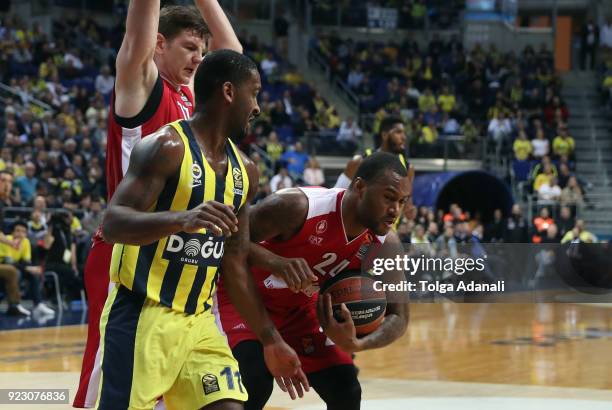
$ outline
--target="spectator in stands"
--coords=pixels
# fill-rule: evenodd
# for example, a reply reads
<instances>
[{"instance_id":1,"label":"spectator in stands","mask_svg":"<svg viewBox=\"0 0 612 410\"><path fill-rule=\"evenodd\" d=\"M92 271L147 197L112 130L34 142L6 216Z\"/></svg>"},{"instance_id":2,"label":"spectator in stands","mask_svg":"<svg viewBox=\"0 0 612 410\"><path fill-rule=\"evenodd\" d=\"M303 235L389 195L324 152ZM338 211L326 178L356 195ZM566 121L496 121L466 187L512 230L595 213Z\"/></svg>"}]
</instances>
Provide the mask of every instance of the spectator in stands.
<instances>
[{"instance_id":1,"label":"spectator in stands","mask_svg":"<svg viewBox=\"0 0 612 410\"><path fill-rule=\"evenodd\" d=\"M581 242L588 243L593 243L597 242L597 237L592 233L586 230L585 227L584 220L577 220L574 228L566 233L561 240L561 243L565 243L577 240Z\"/></svg>"},{"instance_id":2,"label":"spectator in stands","mask_svg":"<svg viewBox=\"0 0 612 410\"><path fill-rule=\"evenodd\" d=\"M538 197L538 204L543 204L554 205L560 199L561 195L561 188L559 187L557 177L552 176L549 181L546 181L541 184L537 191Z\"/></svg>"},{"instance_id":3,"label":"spectator in stands","mask_svg":"<svg viewBox=\"0 0 612 410\"><path fill-rule=\"evenodd\" d=\"M364 79L364 75L361 64L356 64L354 68L350 71L347 79L347 83L351 88L355 90L359 89L359 88L362 83Z\"/></svg>"},{"instance_id":4,"label":"spectator in stands","mask_svg":"<svg viewBox=\"0 0 612 410\"><path fill-rule=\"evenodd\" d=\"M484 232L484 241L493 243L498 242L503 242L505 234L505 223L501 209L494 209L493 221L488 224Z\"/></svg>"},{"instance_id":5,"label":"spectator in stands","mask_svg":"<svg viewBox=\"0 0 612 410\"><path fill-rule=\"evenodd\" d=\"M290 173L299 177L304 173L304 170L309 158L307 154L304 151L302 143L298 141L294 146L290 146L288 150L281 155L281 160L284 164Z\"/></svg>"},{"instance_id":6,"label":"spectator in stands","mask_svg":"<svg viewBox=\"0 0 612 410\"><path fill-rule=\"evenodd\" d=\"M25 175L16 178L14 185L19 189L22 201L27 204L30 204L36 192L39 181L37 177L35 176L36 172L36 167L33 162L28 161L25 165Z\"/></svg>"},{"instance_id":7,"label":"spectator in stands","mask_svg":"<svg viewBox=\"0 0 612 410\"><path fill-rule=\"evenodd\" d=\"M12 234L6 237L15 243L13 247L5 244L0 245L0 256L2 263L11 265L21 272L24 278L28 279L29 283L29 292L32 299L34 308L31 313L37 316L52 316L56 313L44 303L42 301L41 291L44 279L41 267L32 265L32 249L31 244L27 236L28 228L26 223L22 221L16 221L13 226Z\"/></svg>"},{"instance_id":8,"label":"spectator in stands","mask_svg":"<svg viewBox=\"0 0 612 410\"><path fill-rule=\"evenodd\" d=\"M274 58L273 54L271 52L267 52L264 58L260 63L260 67L262 71L269 80L277 71L278 69L278 62Z\"/></svg>"},{"instance_id":9,"label":"spectator in stands","mask_svg":"<svg viewBox=\"0 0 612 410\"><path fill-rule=\"evenodd\" d=\"M500 149L502 144L509 138L512 131L512 127L510 121L506 116L504 110L500 110L498 114L493 117L490 121L488 127L488 133L490 137L497 147L498 151Z\"/></svg>"},{"instance_id":10,"label":"spectator in stands","mask_svg":"<svg viewBox=\"0 0 612 410\"><path fill-rule=\"evenodd\" d=\"M418 100L418 107L421 112L429 112L432 107L436 105L436 99L432 92L431 88L427 87L422 95L421 94Z\"/></svg>"},{"instance_id":11,"label":"spectator in stands","mask_svg":"<svg viewBox=\"0 0 612 410\"><path fill-rule=\"evenodd\" d=\"M561 236L565 235L569 231L575 226L575 220L572 216L571 209L567 206L562 206L560 209L560 213L559 218L554 222L558 227L559 232Z\"/></svg>"},{"instance_id":12,"label":"spectator in stands","mask_svg":"<svg viewBox=\"0 0 612 410\"><path fill-rule=\"evenodd\" d=\"M317 159L311 156L304 171L303 178L307 185L312 186L323 186L325 182L324 174Z\"/></svg>"},{"instance_id":13,"label":"spectator in stands","mask_svg":"<svg viewBox=\"0 0 612 410\"><path fill-rule=\"evenodd\" d=\"M522 210L520 204L514 204L511 211L511 215L506 219L504 241L506 243L524 243L528 242L528 225L526 220L522 215Z\"/></svg>"},{"instance_id":14,"label":"spectator in stands","mask_svg":"<svg viewBox=\"0 0 612 410\"><path fill-rule=\"evenodd\" d=\"M545 138L544 130L540 128L536 132L536 138L531 141L532 147L532 154L534 158L539 159L549 154L550 146L549 140Z\"/></svg>"},{"instance_id":15,"label":"spectator in stands","mask_svg":"<svg viewBox=\"0 0 612 410\"><path fill-rule=\"evenodd\" d=\"M547 183L550 185L552 178L555 177L555 173L553 173L553 169L551 164L545 163L543 168L543 172L537 175L535 179L533 184L533 188L534 192L538 192L540 187L544 184Z\"/></svg>"},{"instance_id":16,"label":"spectator in stands","mask_svg":"<svg viewBox=\"0 0 612 410\"><path fill-rule=\"evenodd\" d=\"M554 223L550 225L547 227L545 234L542 238L541 243L548 244L557 244L560 242L561 236L560 238L558 227Z\"/></svg>"},{"instance_id":17,"label":"spectator in stands","mask_svg":"<svg viewBox=\"0 0 612 410\"><path fill-rule=\"evenodd\" d=\"M76 244L71 230L72 218L71 214L64 210L60 210L52 215L49 225L49 229L45 235L43 247L47 250L45 261L45 271L52 271L58 274L62 288L69 299L77 299L82 288L82 284L77 265L77 259Z\"/></svg>"},{"instance_id":18,"label":"spectator in stands","mask_svg":"<svg viewBox=\"0 0 612 410\"><path fill-rule=\"evenodd\" d=\"M544 110L544 114L545 120L548 125L553 125L556 118L561 118L562 122L567 122L569 116L569 112L566 105L561 102L560 96L554 96L551 101Z\"/></svg>"},{"instance_id":19,"label":"spectator in stands","mask_svg":"<svg viewBox=\"0 0 612 410\"><path fill-rule=\"evenodd\" d=\"M553 153L558 157L565 155L572 157L574 152L575 146L575 142L573 138L568 134L568 129L566 125L559 126L559 134L553 141Z\"/></svg>"},{"instance_id":20,"label":"spectator in stands","mask_svg":"<svg viewBox=\"0 0 612 410\"><path fill-rule=\"evenodd\" d=\"M270 187L272 194L278 190L285 188L289 188L294 186L293 180L289 175L287 168L281 167L278 173L271 178L270 183Z\"/></svg>"},{"instance_id":21,"label":"spectator in stands","mask_svg":"<svg viewBox=\"0 0 612 410\"><path fill-rule=\"evenodd\" d=\"M577 206L583 205L584 203L582 191L579 185L575 176L571 176L568 180L567 186L563 189L560 195L560 201L562 205Z\"/></svg>"},{"instance_id":22,"label":"spectator in stands","mask_svg":"<svg viewBox=\"0 0 612 410\"><path fill-rule=\"evenodd\" d=\"M354 121L353 117L348 117L347 120L342 122L338 131L336 139L343 153L348 155L352 155L355 151L359 145L360 139L363 133L361 129L358 124Z\"/></svg>"},{"instance_id":23,"label":"spectator in stands","mask_svg":"<svg viewBox=\"0 0 612 410\"><path fill-rule=\"evenodd\" d=\"M454 236L455 235L454 228L452 224L447 224L444 229L444 234L439 236L435 241L434 246L438 256L455 258L457 255L457 242Z\"/></svg>"},{"instance_id":24,"label":"spectator in stands","mask_svg":"<svg viewBox=\"0 0 612 410\"><path fill-rule=\"evenodd\" d=\"M455 118L450 116L450 113L444 111L441 124L442 129L442 133L446 135L456 135L461 132L461 128L459 124Z\"/></svg>"},{"instance_id":25,"label":"spectator in stands","mask_svg":"<svg viewBox=\"0 0 612 410\"><path fill-rule=\"evenodd\" d=\"M82 220L82 226L84 230L89 236L93 236L99 227L101 223L103 214L102 204L98 196L92 198Z\"/></svg>"},{"instance_id":26,"label":"spectator in stands","mask_svg":"<svg viewBox=\"0 0 612 410\"><path fill-rule=\"evenodd\" d=\"M519 131L518 138L514 141L513 145L513 149L514 153L516 159L522 161L529 159L531 153L533 149L531 142L527 138L527 134L523 131Z\"/></svg>"},{"instance_id":27,"label":"spectator in stands","mask_svg":"<svg viewBox=\"0 0 612 410\"><path fill-rule=\"evenodd\" d=\"M444 85L440 93L437 100L437 104L440 106L441 110L447 113L450 113L454 111L456 107L456 99L455 95L450 92L450 88L446 85Z\"/></svg>"},{"instance_id":28,"label":"spectator in stands","mask_svg":"<svg viewBox=\"0 0 612 410\"><path fill-rule=\"evenodd\" d=\"M461 127L461 132L465 138L467 143L470 144L475 142L479 139L480 133L478 129L470 117L469 116Z\"/></svg>"},{"instance_id":29,"label":"spectator in stands","mask_svg":"<svg viewBox=\"0 0 612 410\"><path fill-rule=\"evenodd\" d=\"M269 157L273 164L279 160L283 152L284 148L278 140L278 136L276 132L272 131L268 136L268 140L266 144L266 151Z\"/></svg>"},{"instance_id":30,"label":"spectator in stands","mask_svg":"<svg viewBox=\"0 0 612 410\"><path fill-rule=\"evenodd\" d=\"M96 91L100 93L104 98L107 103L110 101L110 95L113 90L114 86L115 78L111 74L110 66L106 65L102 67L102 68L95 81L95 87ZM89 106L89 104L86 105Z\"/></svg>"},{"instance_id":31,"label":"spectator in stands","mask_svg":"<svg viewBox=\"0 0 612 410\"><path fill-rule=\"evenodd\" d=\"M581 69L584 70L589 66L594 70L596 62L596 53L599 46L599 29L591 17L587 23L583 25L581 32L581 39L580 62ZM588 65L587 62L587 57L588 59Z\"/></svg>"},{"instance_id":32,"label":"spectator in stands","mask_svg":"<svg viewBox=\"0 0 612 410\"><path fill-rule=\"evenodd\" d=\"M535 217L533 223L535 232L532 238L532 243L540 243L544 234L547 230L550 225L554 224L554 220L550 216L550 211L546 206L540 209L539 215Z\"/></svg>"}]
</instances>

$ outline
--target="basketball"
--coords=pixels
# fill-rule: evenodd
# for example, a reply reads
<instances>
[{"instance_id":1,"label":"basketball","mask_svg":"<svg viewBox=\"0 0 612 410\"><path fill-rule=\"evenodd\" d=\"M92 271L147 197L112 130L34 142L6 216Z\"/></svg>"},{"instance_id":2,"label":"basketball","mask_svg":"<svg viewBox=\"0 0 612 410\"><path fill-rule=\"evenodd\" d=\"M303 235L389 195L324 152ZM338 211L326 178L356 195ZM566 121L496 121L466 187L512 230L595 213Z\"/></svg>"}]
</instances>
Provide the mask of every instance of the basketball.
<instances>
[{"instance_id":1,"label":"basketball","mask_svg":"<svg viewBox=\"0 0 612 410\"><path fill-rule=\"evenodd\" d=\"M374 280L370 275L365 274L358 270L347 270L337 275L325 283L321 290L321 294L331 294L334 316L338 321L342 321L341 310L341 304L344 303L350 312L358 336L364 336L372 332L378 328L384 319L386 307L386 296L384 291L376 291L374 288Z\"/></svg>"}]
</instances>

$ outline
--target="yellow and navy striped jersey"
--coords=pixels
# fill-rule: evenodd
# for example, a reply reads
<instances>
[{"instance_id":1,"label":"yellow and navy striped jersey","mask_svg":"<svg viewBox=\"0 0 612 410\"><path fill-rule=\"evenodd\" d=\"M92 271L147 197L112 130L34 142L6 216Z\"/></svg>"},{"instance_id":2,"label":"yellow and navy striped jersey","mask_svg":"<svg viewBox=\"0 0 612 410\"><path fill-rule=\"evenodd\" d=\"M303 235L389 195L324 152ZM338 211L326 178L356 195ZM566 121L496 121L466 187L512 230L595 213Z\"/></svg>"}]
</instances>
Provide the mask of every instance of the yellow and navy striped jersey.
<instances>
[{"instance_id":1,"label":"yellow and navy striped jersey","mask_svg":"<svg viewBox=\"0 0 612 410\"><path fill-rule=\"evenodd\" d=\"M214 236L203 229L196 233L190 234L182 232L161 239L149 245L139 246L119 244L114 245L110 270L111 280L124 286L134 292L175 310L189 314L201 313L210 309L219 274L221 259L223 255L225 238L221 236ZM203 154L188 123L184 119L170 124L180 136L185 147L185 151L180 168L175 175L167 181L158 199L151 209L151 212L191 210L203 202L213 200L233 206L236 213L245 204L249 187L248 174L238 150L230 139L226 144L226 151L228 158L228 168L225 177L217 176Z\"/></svg>"},{"instance_id":2,"label":"yellow and navy striped jersey","mask_svg":"<svg viewBox=\"0 0 612 410\"><path fill-rule=\"evenodd\" d=\"M407 162L405 155L402 153L398 153L398 157L403 166L408 170L408 160ZM395 232L396 231L399 225L402 218L403 212L398 216L392 228ZM371 148L367 148L364 153L363 158L365 158L370 155L374 152Z\"/></svg>"}]
</instances>

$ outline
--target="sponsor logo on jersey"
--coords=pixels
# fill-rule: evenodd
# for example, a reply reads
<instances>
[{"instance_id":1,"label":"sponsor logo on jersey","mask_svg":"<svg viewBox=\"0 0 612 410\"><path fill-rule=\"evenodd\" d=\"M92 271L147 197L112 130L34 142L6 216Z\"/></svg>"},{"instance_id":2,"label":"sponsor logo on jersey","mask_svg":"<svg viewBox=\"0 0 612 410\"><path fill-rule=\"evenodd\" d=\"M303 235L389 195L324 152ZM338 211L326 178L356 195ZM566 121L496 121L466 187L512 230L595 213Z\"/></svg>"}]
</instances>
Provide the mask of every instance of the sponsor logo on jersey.
<instances>
[{"instance_id":1,"label":"sponsor logo on jersey","mask_svg":"<svg viewBox=\"0 0 612 410\"><path fill-rule=\"evenodd\" d=\"M315 345L312 336L308 336L306 337L302 337L302 346L304 354L308 355L311 354L315 352Z\"/></svg>"},{"instance_id":2,"label":"sponsor logo on jersey","mask_svg":"<svg viewBox=\"0 0 612 410\"><path fill-rule=\"evenodd\" d=\"M243 195L243 179L242 172L240 168L236 167L232 169L232 174L234 182L234 194L239 195Z\"/></svg>"},{"instance_id":3,"label":"sponsor logo on jersey","mask_svg":"<svg viewBox=\"0 0 612 410\"><path fill-rule=\"evenodd\" d=\"M323 239L324 238L313 235L312 234L309 238L309 243L316 246L321 246Z\"/></svg>"},{"instance_id":4,"label":"sponsor logo on jersey","mask_svg":"<svg viewBox=\"0 0 612 410\"><path fill-rule=\"evenodd\" d=\"M223 255L224 251L224 237L196 234L192 234L180 233L169 236L167 242L166 247L162 255L165 260L173 260L177 259L182 263L192 265L197 265L218 266Z\"/></svg>"}]
</instances>

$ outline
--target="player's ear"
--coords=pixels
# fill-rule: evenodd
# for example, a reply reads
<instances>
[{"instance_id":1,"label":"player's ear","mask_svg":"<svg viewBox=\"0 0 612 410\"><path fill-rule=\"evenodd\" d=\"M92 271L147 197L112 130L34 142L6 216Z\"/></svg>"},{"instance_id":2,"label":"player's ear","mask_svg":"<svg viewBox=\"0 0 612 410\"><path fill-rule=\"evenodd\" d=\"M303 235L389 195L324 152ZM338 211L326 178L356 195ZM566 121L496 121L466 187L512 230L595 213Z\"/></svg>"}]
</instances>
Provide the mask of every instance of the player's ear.
<instances>
[{"instance_id":1,"label":"player's ear","mask_svg":"<svg viewBox=\"0 0 612 410\"><path fill-rule=\"evenodd\" d=\"M223 96L224 100L228 103L232 103L232 102L234 98L235 90L233 84L228 81L223 84Z\"/></svg>"},{"instance_id":2,"label":"player's ear","mask_svg":"<svg viewBox=\"0 0 612 410\"><path fill-rule=\"evenodd\" d=\"M157 33L156 40L155 54L163 54L164 51L167 43L165 38L162 33Z\"/></svg>"},{"instance_id":3,"label":"player's ear","mask_svg":"<svg viewBox=\"0 0 612 410\"><path fill-rule=\"evenodd\" d=\"M362 178L358 177L354 179L353 184L353 191L357 193L359 198L363 198L364 192L365 194L366 185L365 181Z\"/></svg>"}]
</instances>

